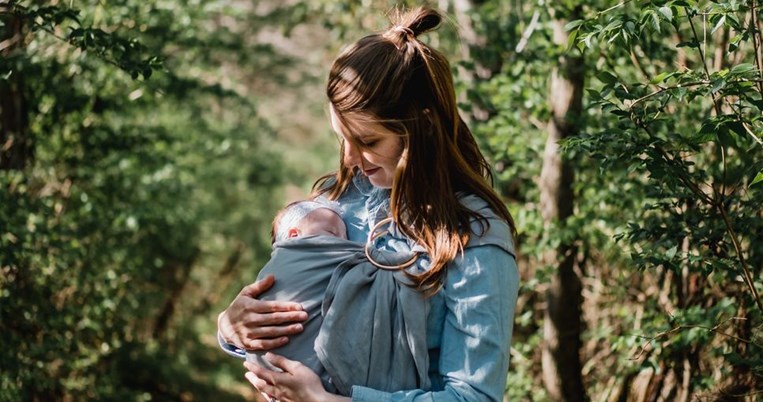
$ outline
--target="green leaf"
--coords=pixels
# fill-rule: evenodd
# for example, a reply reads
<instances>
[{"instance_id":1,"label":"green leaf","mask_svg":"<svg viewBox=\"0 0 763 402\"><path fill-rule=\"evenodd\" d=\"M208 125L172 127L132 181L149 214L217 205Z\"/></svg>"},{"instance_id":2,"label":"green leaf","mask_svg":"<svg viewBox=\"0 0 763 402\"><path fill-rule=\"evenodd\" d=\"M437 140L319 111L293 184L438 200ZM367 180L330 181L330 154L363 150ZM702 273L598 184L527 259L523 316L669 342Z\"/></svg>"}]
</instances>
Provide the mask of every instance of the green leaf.
<instances>
[{"instance_id":1,"label":"green leaf","mask_svg":"<svg viewBox=\"0 0 763 402\"><path fill-rule=\"evenodd\" d=\"M564 28L565 31L568 32L580 26L584 23L584 20L573 20L565 25Z\"/></svg>"},{"instance_id":2,"label":"green leaf","mask_svg":"<svg viewBox=\"0 0 763 402\"><path fill-rule=\"evenodd\" d=\"M742 27L737 17L734 13L730 13L725 15L726 18L729 25L733 28L738 31L740 31Z\"/></svg>"},{"instance_id":3,"label":"green leaf","mask_svg":"<svg viewBox=\"0 0 763 402\"><path fill-rule=\"evenodd\" d=\"M716 93L726 86L726 80L724 79L718 79L712 81L711 89L710 90L711 94L715 94Z\"/></svg>"},{"instance_id":4,"label":"green leaf","mask_svg":"<svg viewBox=\"0 0 763 402\"><path fill-rule=\"evenodd\" d=\"M747 133L742 122L737 120L733 121L731 121L727 123L728 128L740 136L745 136Z\"/></svg>"},{"instance_id":5,"label":"green leaf","mask_svg":"<svg viewBox=\"0 0 763 402\"><path fill-rule=\"evenodd\" d=\"M701 128L699 132L689 138L690 143L698 145L706 143L711 141L716 138L715 131L715 125L711 122L706 122Z\"/></svg>"},{"instance_id":6,"label":"green leaf","mask_svg":"<svg viewBox=\"0 0 763 402\"><path fill-rule=\"evenodd\" d=\"M568 50L572 49L576 45L578 37L579 31L575 30L568 35L568 39L566 45L566 49Z\"/></svg>"},{"instance_id":7,"label":"green leaf","mask_svg":"<svg viewBox=\"0 0 763 402\"><path fill-rule=\"evenodd\" d=\"M653 84L657 84L665 82L668 78L672 77L675 73L676 72L664 72L654 77L650 82Z\"/></svg>"},{"instance_id":8,"label":"green leaf","mask_svg":"<svg viewBox=\"0 0 763 402\"><path fill-rule=\"evenodd\" d=\"M731 69L731 73L737 73L739 74L752 71L755 70L755 66L753 64L749 63L743 63L735 66Z\"/></svg>"},{"instance_id":9,"label":"green leaf","mask_svg":"<svg viewBox=\"0 0 763 402\"><path fill-rule=\"evenodd\" d=\"M592 44L591 42L593 38L593 34L590 34L586 35L583 41L587 49L588 48L592 48Z\"/></svg>"},{"instance_id":10,"label":"green leaf","mask_svg":"<svg viewBox=\"0 0 763 402\"><path fill-rule=\"evenodd\" d=\"M597 78L604 83L607 84L611 85L617 83L618 80L616 76L606 71L602 71L597 74Z\"/></svg>"},{"instance_id":11,"label":"green leaf","mask_svg":"<svg viewBox=\"0 0 763 402\"><path fill-rule=\"evenodd\" d=\"M624 26L626 31L631 33L635 33L636 29L636 26L634 22L632 21L627 21Z\"/></svg>"},{"instance_id":12,"label":"green leaf","mask_svg":"<svg viewBox=\"0 0 763 402\"><path fill-rule=\"evenodd\" d=\"M657 32L659 33L661 32L660 21L659 16L655 13L651 12L650 15L653 29Z\"/></svg>"},{"instance_id":13,"label":"green leaf","mask_svg":"<svg viewBox=\"0 0 763 402\"><path fill-rule=\"evenodd\" d=\"M760 172L759 171L753 180L748 187L756 184L763 181L763 171Z\"/></svg>"},{"instance_id":14,"label":"green leaf","mask_svg":"<svg viewBox=\"0 0 763 402\"><path fill-rule=\"evenodd\" d=\"M732 146L736 144L734 136L730 134L729 128L725 124L719 127L717 132L718 140L722 145L727 147Z\"/></svg>"},{"instance_id":15,"label":"green leaf","mask_svg":"<svg viewBox=\"0 0 763 402\"><path fill-rule=\"evenodd\" d=\"M724 25L726 18L725 16L722 16L718 21L711 31L711 35L713 34L720 28Z\"/></svg>"},{"instance_id":16,"label":"green leaf","mask_svg":"<svg viewBox=\"0 0 763 402\"><path fill-rule=\"evenodd\" d=\"M671 20L673 19L673 12L671 8L666 6L663 6L658 9L658 10L666 19Z\"/></svg>"},{"instance_id":17,"label":"green leaf","mask_svg":"<svg viewBox=\"0 0 763 402\"><path fill-rule=\"evenodd\" d=\"M674 258L677 252L677 246L673 246L673 247L668 250L667 249L666 256L669 260L670 259Z\"/></svg>"}]
</instances>

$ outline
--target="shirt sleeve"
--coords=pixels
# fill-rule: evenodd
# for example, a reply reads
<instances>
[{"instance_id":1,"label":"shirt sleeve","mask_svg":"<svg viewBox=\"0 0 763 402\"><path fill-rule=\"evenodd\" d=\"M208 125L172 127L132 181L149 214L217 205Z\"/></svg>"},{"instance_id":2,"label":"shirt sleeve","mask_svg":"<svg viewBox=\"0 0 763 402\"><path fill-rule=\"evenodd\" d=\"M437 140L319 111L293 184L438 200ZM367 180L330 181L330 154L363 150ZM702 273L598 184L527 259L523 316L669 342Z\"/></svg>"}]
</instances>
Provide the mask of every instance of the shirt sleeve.
<instances>
[{"instance_id":1,"label":"shirt sleeve","mask_svg":"<svg viewBox=\"0 0 763 402\"><path fill-rule=\"evenodd\" d=\"M513 255L496 246L487 245L466 249L463 258L458 256L448 271L445 285L442 290L445 301L446 313L442 331L439 358L437 369L443 385L439 391L410 390L388 393L359 386L352 387L352 400L358 402L394 401L399 402L502 401L507 376L514 313L519 287L518 267Z\"/></svg>"},{"instance_id":2,"label":"shirt sleeve","mask_svg":"<svg viewBox=\"0 0 763 402\"><path fill-rule=\"evenodd\" d=\"M246 357L246 353L244 349L239 348L232 344L226 343L219 331L218 331L217 335L217 339L219 344L223 351L230 355L234 357L245 359Z\"/></svg>"}]
</instances>

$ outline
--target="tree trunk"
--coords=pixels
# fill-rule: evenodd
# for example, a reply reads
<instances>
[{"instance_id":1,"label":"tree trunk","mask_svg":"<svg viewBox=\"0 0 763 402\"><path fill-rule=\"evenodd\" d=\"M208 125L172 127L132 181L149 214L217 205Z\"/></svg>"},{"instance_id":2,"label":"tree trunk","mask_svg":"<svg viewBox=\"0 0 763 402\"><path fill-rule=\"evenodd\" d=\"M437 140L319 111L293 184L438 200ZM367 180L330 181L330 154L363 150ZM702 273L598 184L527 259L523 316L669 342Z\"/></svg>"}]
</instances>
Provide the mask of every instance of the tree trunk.
<instances>
[{"instance_id":1,"label":"tree trunk","mask_svg":"<svg viewBox=\"0 0 763 402\"><path fill-rule=\"evenodd\" d=\"M586 393L582 379L580 355L581 311L581 281L574 268L577 251L573 240L568 240L543 255L543 264L558 267L546 293L547 305L544 318L544 341L542 353L543 379L550 399L557 401L586 401ZM584 81L584 66L582 57L569 53L560 56L558 66L552 71L549 94L552 115L547 127L548 134L540 180L540 205L543 219L550 230L554 222L563 228L566 220L573 215L574 198L573 189L574 172L570 162L565 160L560 152L559 141L577 134L577 122L581 112ZM556 15L553 22L555 44L566 46L567 35L563 28L566 22Z\"/></svg>"},{"instance_id":2,"label":"tree trunk","mask_svg":"<svg viewBox=\"0 0 763 402\"><path fill-rule=\"evenodd\" d=\"M159 339L165 337L170 326L172 320L177 311L178 303L182 302L182 298L183 292L189 282L191 271L199 254L198 249L193 255L186 259L169 261L164 268L166 277L162 282L167 290L169 290L169 294L155 321L152 335L154 339Z\"/></svg>"},{"instance_id":3,"label":"tree trunk","mask_svg":"<svg viewBox=\"0 0 763 402\"><path fill-rule=\"evenodd\" d=\"M0 170L19 170L24 168L31 159L33 150L32 143L28 130L28 114L26 102L23 93L23 78L20 70L10 67L11 75L4 79L0 78ZM24 44L24 27L23 20L11 13L6 13L1 20L5 24L0 30L0 58L4 59L3 64L10 64L11 57L22 49ZM1 5L0 11L4 11Z\"/></svg>"},{"instance_id":4,"label":"tree trunk","mask_svg":"<svg viewBox=\"0 0 763 402\"><path fill-rule=\"evenodd\" d=\"M469 0L454 0L452 4L455 17L459 26L459 30L464 46L461 47L461 55L462 59L471 61L474 66L471 70L458 66L458 74L466 84L473 88L478 82L490 80L502 67L502 58L498 57L495 62L488 66L479 53L487 45L487 38L476 30L473 23L471 14L474 8L482 3L481 1ZM463 116L467 123L488 121L495 113L483 104L480 99L466 99L467 95L465 91L458 100L471 105L471 109L464 111L467 115Z\"/></svg>"}]
</instances>

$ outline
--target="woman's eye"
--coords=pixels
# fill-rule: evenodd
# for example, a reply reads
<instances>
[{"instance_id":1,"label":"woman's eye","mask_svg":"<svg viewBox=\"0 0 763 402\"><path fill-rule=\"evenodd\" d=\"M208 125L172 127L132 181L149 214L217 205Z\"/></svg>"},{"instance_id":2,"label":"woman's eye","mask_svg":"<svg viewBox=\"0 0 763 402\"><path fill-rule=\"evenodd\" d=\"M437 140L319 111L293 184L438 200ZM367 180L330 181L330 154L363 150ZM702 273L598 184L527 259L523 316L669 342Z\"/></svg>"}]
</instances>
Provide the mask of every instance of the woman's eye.
<instances>
[{"instance_id":1,"label":"woman's eye","mask_svg":"<svg viewBox=\"0 0 763 402\"><path fill-rule=\"evenodd\" d=\"M372 141L363 142L363 145L367 147L372 147L378 143L378 140L370 140Z\"/></svg>"}]
</instances>

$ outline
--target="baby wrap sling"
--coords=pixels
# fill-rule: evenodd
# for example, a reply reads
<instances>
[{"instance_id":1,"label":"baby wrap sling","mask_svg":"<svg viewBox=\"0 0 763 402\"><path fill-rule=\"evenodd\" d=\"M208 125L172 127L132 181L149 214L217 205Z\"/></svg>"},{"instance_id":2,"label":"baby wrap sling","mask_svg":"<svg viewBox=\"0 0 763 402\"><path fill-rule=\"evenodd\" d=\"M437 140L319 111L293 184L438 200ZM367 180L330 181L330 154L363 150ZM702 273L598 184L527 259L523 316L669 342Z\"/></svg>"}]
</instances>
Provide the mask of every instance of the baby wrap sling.
<instances>
[{"instance_id":1,"label":"baby wrap sling","mask_svg":"<svg viewBox=\"0 0 763 402\"><path fill-rule=\"evenodd\" d=\"M354 384L389 392L405 389L426 389L430 387L426 338L427 303L420 293L407 285L412 283L402 270L396 269L383 269L378 266L397 266L413 260L416 255L413 251L383 251L370 247L354 242L330 236L307 236L275 243L271 258L258 275L258 280L271 273L277 277L274 286L260 296L261 300L287 300L301 303L308 315L303 332L290 338L290 342L272 352L302 363L317 373L328 391L349 395ZM259 353L247 353L247 359L269 366Z\"/></svg>"}]
</instances>

